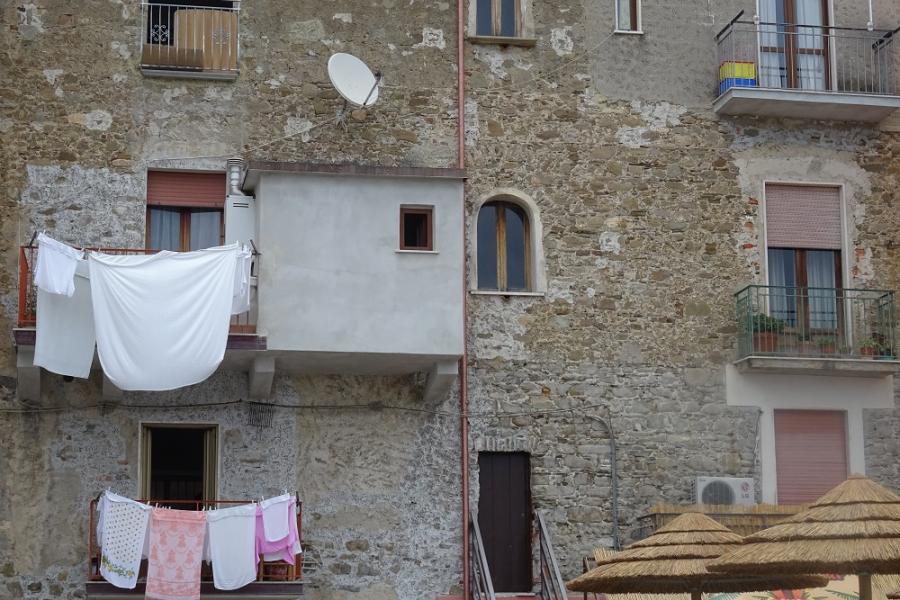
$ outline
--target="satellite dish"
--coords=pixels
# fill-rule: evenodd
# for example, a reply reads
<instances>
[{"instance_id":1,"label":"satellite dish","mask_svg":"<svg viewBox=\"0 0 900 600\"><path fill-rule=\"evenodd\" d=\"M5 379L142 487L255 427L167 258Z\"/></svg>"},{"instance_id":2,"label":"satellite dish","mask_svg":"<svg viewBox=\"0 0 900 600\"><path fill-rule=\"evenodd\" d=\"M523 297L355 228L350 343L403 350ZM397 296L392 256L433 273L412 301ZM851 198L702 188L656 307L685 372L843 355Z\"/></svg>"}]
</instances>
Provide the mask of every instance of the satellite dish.
<instances>
[{"instance_id":1,"label":"satellite dish","mask_svg":"<svg viewBox=\"0 0 900 600\"><path fill-rule=\"evenodd\" d=\"M381 77L381 73L373 73L363 61L353 55L345 53L336 53L329 58L327 68L330 80L335 89L344 99L348 103L358 107L369 107L376 103L378 96L378 83Z\"/></svg>"}]
</instances>

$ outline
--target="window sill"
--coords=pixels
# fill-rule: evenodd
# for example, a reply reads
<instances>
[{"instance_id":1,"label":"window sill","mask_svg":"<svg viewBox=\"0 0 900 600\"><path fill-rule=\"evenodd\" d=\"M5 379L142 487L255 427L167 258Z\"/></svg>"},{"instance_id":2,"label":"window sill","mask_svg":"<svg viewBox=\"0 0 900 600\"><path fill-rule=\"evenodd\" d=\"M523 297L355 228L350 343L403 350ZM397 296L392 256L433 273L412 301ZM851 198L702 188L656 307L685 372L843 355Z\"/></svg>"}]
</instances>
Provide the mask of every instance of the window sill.
<instances>
[{"instance_id":1,"label":"window sill","mask_svg":"<svg viewBox=\"0 0 900 600\"><path fill-rule=\"evenodd\" d=\"M498 296L509 296L532 297L541 297L545 296L545 292L525 291L508 291L486 290L469 290L469 293L473 295Z\"/></svg>"},{"instance_id":2,"label":"window sill","mask_svg":"<svg viewBox=\"0 0 900 600\"><path fill-rule=\"evenodd\" d=\"M394 253L403 254L435 254L433 255L439 254L439 251L433 250L404 249L396 249Z\"/></svg>"},{"instance_id":3,"label":"window sill","mask_svg":"<svg viewBox=\"0 0 900 600\"><path fill-rule=\"evenodd\" d=\"M529 47L533 47L537 44L537 39L532 37L518 37L496 36L468 36L468 42L475 44L490 44Z\"/></svg>"},{"instance_id":4,"label":"window sill","mask_svg":"<svg viewBox=\"0 0 900 600\"><path fill-rule=\"evenodd\" d=\"M644 32L641 30L625 30L615 29L612 34L631 35L644 35Z\"/></svg>"}]
</instances>

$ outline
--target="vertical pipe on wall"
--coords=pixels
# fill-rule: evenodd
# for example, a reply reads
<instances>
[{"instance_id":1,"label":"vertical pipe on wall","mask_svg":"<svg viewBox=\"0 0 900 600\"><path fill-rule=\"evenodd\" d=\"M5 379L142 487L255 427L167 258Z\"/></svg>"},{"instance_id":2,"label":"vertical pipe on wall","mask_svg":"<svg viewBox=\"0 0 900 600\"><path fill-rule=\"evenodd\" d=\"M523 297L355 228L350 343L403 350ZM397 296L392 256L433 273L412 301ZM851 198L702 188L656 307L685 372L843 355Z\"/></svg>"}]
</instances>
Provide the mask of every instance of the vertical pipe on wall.
<instances>
[{"instance_id":1,"label":"vertical pipe on wall","mask_svg":"<svg viewBox=\"0 0 900 600\"><path fill-rule=\"evenodd\" d=\"M459 363L460 407L460 434L462 505L461 510L463 581L463 595L465 600L470 599L469 562L469 467L468 444L468 395L467 372L467 289L466 281L467 268L465 184L463 182L462 205L462 299L463 316L461 325L463 329L463 354ZM464 38L464 0L457 0L457 63L458 141L458 158L457 165L459 169L465 169L465 87Z\"/></svg>"}]
</instances>

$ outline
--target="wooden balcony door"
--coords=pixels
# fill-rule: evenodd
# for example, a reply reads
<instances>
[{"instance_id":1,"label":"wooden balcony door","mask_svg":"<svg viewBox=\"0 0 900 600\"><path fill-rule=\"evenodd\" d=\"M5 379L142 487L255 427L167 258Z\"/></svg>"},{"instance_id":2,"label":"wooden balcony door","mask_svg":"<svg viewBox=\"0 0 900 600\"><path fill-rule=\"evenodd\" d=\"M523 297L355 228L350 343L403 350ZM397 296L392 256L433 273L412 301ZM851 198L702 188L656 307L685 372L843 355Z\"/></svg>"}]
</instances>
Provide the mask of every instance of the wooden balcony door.
<instances>
[{"instance_id":1,"label":"wooden balcony door","mask_svg":"<svg viewBox=\"0 0 900 600\"><path fill-rule=\"evenodd\" d=\"M830 39L828 0L760 0L760 30L759 37L760 59L759 77L761 87L822 91L830 89L829 45Z\"/></svg>"},{"instance_id":2,"label":"wooden balcony door","mask_svg":"<svg viewBox=\"0 0 900 600\"><path fill-rule=\"evenodd\" d=\"M478 523L481 532L494 590L499 593L532 592L532 562L531 531L532 516L530 486L530 462L528 453L518 452L481 452L478 459L480 492L479 496Z\"/></svg>"}]
</instances>

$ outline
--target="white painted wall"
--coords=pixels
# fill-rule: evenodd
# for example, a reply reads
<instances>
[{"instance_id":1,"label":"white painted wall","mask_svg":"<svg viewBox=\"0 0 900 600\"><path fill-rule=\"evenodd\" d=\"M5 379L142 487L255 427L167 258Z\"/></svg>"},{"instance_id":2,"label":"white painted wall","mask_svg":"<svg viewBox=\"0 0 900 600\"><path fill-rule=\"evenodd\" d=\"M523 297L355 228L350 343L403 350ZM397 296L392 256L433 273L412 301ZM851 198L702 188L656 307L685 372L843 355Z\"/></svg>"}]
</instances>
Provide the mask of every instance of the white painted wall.
<instances>
[{"instance_id":1,"label":"white painted wall","mask_svg":"<svg viewBox=\"0 0 900 600\"><path fill-rule=\"evenodd\" d=\"M894 408L893 376L877 378L820 376L763 373L755 374L740 373L733 365L727 365L726 370L727 401L729 405L742 406L754 406L760 408L759 437L759 458L761 465L761 480L762 502L777 503L777 482L775 446L774 411L779 409L788 410L834 410L845 411L847 415L849 465L851 473L865 474L865 449L863 409Z\"/></svg>"},{"instance_id":2,"label":"white painted wall","mask_svg":"<svg viewBox=\"0 0 900 600\"><path fill-rule=\"evenodd\" d=\"M369 354L420 357L457 357L462 355L463 266L462 251L463 181L450 179L286 173L262 173L255 191L258 214L259 249L262 254L259 275L259 329L267 333L269 350L327 353ZM434 252L398 251L400 205L434 205Z\"/></svg>"}]
</instances>

